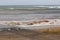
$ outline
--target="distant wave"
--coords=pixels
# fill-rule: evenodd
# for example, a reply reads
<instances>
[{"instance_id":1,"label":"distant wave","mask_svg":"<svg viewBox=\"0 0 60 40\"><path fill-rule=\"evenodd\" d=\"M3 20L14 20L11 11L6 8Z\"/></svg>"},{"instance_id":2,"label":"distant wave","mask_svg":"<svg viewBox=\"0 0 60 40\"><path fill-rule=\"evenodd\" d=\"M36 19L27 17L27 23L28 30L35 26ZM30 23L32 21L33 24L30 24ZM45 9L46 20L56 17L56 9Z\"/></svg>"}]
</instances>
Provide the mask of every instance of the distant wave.
<instances>
[{"instance_id":1,"label":"distant wave","mask_svg":"<svg viewBox=\"0 0 60 40\"><path fill-rule=\"evenodd\" d=\"M37 10L41 8L7 8L7 10L32 10L37 9Z\"/></svg>"},{"instance_id":2,"label":"distant wave","mask_svg":"<svg viewBox=\"0 0 60 40\"><path fill-rule=\"evenodd\" d=\"M12 10L16 8L7 8Z\"/></svg>"},{"instance_id":3,"label":"distant wave","mask_svg":"<svg viewBox=\"0 0 60 40\"><path fill-rule=\"evenodd\" d=\"M32 7L21 7L17 8L19 7L15 8L14 7L6 8L0 8L0 10L35 10L46 9L60 9L60 7L56 7L48 6L34 6Z\"/></svg>"},{"instance_id":4,"label":"distant wave","mask_svg":"<svg viewBox=\"0 0 60 40\"><path fill-rule=\"evenodd\" d=\"M12 5L8 6L0 6L0 10L5 10L3 9L8 10L21 10L22 9L27 10L31 10L35 9L33 10L38 9L60 9L60 6L59 5L55 6L57 5Z\"/></svg>"}]
</instances>

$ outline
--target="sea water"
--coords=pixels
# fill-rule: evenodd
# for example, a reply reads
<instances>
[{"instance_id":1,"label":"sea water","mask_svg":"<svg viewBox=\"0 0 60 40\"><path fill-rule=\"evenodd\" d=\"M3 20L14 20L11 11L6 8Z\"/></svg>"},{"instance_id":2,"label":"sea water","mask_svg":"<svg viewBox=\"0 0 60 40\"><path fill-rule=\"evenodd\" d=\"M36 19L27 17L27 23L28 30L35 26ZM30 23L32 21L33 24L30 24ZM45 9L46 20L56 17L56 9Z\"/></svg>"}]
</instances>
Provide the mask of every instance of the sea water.
<instances>
[{"instance_id":1,"label":"sea water","mask_svg":"<svg viewBox=\"0 0 60 40\"><path fill-rule=\"evenodd\" d=\"M0 21L27 21L34 20L47 19L60 19L60 8L56 7L57 6L53 6L51 7L53 8L49 8L52 6L45 6L35 5L6 5L4 6L0 6ZM4 27L3 26L3 28L4 28Z\"/></svg>"}]
</instances>

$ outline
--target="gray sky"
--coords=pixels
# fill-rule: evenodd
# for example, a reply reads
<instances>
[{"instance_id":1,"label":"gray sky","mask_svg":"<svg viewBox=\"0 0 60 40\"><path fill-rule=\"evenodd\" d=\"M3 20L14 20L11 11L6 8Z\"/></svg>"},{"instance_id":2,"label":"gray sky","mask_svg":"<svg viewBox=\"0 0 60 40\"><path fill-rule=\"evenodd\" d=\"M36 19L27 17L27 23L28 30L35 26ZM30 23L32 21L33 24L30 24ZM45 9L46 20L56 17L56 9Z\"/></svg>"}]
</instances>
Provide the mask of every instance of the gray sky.
<instances>
[{"instance_id":1,"label":"gray sky","mask_svg":"<svg viewBox=\"0 0 60 40\"><path fill-rule=\"evenodd\" d=\"M60 5L60 0L0 0L0 5Z\"/></svg>"}]
</instances>

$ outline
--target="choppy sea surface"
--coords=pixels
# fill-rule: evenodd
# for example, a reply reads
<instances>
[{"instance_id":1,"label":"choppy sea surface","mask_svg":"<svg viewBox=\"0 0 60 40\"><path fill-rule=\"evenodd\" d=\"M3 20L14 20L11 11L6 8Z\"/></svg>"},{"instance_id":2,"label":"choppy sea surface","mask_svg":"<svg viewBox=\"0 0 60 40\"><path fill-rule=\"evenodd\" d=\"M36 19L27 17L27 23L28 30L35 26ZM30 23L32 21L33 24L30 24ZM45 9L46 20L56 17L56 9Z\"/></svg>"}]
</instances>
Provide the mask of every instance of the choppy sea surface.
<instances>
[{"instance_id":1,"label":"choppy sea surface","mask_svg":"<svg viewBox=\"0 0 60 40\"><path fill-rule=\"evenodd\" d=\"M36 6L30 5L31 6L23 5L25 6L21 5L9 5L11 6L8 5L6 6L0 6L0 21L22 21L33 20L46 19L46 18L51 19L60 19L60 8L55 8L55 6L51 6L53 7L51 9L50 6L38 6L34 5Z\"/></svg>"},{"instance_id":2,"label":"choppy sea surface","mask_svg":"<svg viewBox=\"0 0 60 40\"><path fill-rule=\"evenodd\" d=\"M59 8L55 6L50 7L52 6L30 6L32 5L28 6L27 5L23 6L19 5L21 6L14 5L16 6L12 5L11 6L7 5L9 6L0 6L0 21L27 21L34 20L47 19L60 19L60 8ZM0 28L5 28L10 27L8 26L5 27L4 25L1 26L0 24ZM44 26L44 28L45 28L45 27Z\"/></svg>"}]
</instances>

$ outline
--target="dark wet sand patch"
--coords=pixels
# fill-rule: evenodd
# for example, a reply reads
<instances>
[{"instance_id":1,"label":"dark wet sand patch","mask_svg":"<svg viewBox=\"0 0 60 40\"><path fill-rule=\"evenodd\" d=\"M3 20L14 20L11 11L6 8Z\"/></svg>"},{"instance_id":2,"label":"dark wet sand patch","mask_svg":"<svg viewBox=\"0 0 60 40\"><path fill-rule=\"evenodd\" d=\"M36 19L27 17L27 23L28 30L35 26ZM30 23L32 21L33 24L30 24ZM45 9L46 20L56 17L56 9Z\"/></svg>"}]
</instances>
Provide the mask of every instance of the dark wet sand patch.
<instances>
[{"instance_id":1,"label":"dark wet sand patch","mask_svg":"<svg viewBox=\"0 0 60 40\"><path fill-rule=\"evenodd\" d=\"M42 33L34 31L22 29L18 31L1 31L0 34L0 40L60 40L60 34L54 34L46 33Z\"/></svg>"}]
</instances>

